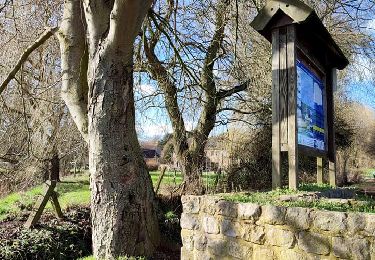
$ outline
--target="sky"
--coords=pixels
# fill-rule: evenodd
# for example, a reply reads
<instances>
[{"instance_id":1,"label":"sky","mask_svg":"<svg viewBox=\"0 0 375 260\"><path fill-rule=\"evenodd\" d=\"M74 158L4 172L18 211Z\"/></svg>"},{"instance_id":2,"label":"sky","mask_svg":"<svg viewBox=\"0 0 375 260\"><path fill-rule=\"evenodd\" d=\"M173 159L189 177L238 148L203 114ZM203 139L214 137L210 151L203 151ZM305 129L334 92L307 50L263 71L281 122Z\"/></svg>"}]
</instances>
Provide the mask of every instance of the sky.
<instances>
[{"instance_id":1,"label":"sky","mask_svg":"<svg viewBox=\"0 0 375 260\"><path fill-rule=\"evenodd\" d=\"M375 60L371 60L362 56L358 56L355 60L355 63L348 66L350 79L341 82L341 86L345 81L345 92L348 98L369 107L375 111ZM137 113L137 129L140 139L156 139L161 137L167 133L172 133L172 128L166 110L157 106L152 107L152 108L146 110L138 109L135 111L142 111ZM140 82L136 87L136 92L142 96L155 94L157 90L156 83L148 80L147 82ZM184 117L186 129L191 131L195 126L198 118ZM375 18L368 22L367 28L368 28L370 34L374 36L374 45L375 43ZM212 135L221 133L227 130L229 126L221 126L214 129ZM158 100L162 103L162 95Z\"/></svg>"}]
</instances>

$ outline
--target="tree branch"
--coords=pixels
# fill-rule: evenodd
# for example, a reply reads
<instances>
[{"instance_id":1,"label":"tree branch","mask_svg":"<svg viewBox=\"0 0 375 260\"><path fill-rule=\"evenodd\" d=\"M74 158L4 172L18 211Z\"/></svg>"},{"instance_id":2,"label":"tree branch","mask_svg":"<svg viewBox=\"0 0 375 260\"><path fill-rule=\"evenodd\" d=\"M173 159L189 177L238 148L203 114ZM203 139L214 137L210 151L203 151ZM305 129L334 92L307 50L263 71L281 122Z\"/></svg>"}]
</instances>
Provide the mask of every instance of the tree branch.
<instances>
[{"instance_id":1,"label":"tree branch","mask_svg":"<svg viewBox=\"0 0 375 260\"><path fill-rule=\"evenodd\" d=\"M239 92L246 90L248 86L249 82L250 81L247 81L230 89L226 90L220 90L217 94L218 99L220 99L220 100Z\"/></svg>"},{"instance_id":2,"label":"tree branch","mask_svg":"<svg viewBox=\"0 0 375 260\"><path fill-rule=\"evenodd\" d=\"M36 41L27 47L18 60L12 71L9 73L7 77L0 86L0 95L9 83L15 76L21 67L21 66L27 59L32 52L40 46L47 40L57 31L58 27L53 27L51 28L47 28L39 37Z\"/></svg>"}]
</instances>

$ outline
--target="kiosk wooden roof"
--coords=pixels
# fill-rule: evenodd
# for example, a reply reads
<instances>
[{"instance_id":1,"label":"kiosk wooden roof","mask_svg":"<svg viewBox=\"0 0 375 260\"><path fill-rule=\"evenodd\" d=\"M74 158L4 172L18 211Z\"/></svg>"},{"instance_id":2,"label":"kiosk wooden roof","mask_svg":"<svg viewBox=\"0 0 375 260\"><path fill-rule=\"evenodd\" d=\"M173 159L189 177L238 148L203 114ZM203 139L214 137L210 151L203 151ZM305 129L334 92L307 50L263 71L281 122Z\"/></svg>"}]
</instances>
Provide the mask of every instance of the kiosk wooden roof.
<instances>
[{"instance_id":1,"label":"kiosk wooden roof","mask_svg":"<svg viewBox=\"0 0 375 260\"><path fill-rule=\"evenodd\" d=\"M303 39L303 42L309 45L308 48L315 56L321 57L327 67L342 69L346 67L349 63L342 51L333 39L331 35L327 30L313 9L299 0L270 0L260 11L251 24L251 26L271 42L271 37L272 29L290 24L296 24L297 39ZM310 45L313 41L314 45Z\"/></svg>"},{"instance_id":2,"label":"kiosk wooden roof","mask_svg":"<svg viewBox=\"0 0 375 260\"><path fill-rule=\"evenodd\" d=\"M282 162L286 157L280 155L287 153L289 188L298 189L298 156L300 152L310 156L317 157L317 183L323 183L322 158L328 159L329 168L329 181L332 186L336 186L336 155L334 127L334 107L333 92L336 87L336 70L345 68L349 63L343 52L336 43L317 15L314 10L299 0L269 0L250 25L272 43L272 186L276 188L282 186ZM320 117L313 122L305 120L309 126L301 127L300 133L298 124L302 117L302 100L298 100L299 88L309 89L315 89L315 81L306 80L302 83L298 74L302 71L297 69L298 64L303 64L310 74L317 78L323 86L321 93L321 108ZM323 131L325 141L309 136L309 142L312 138L315 143L302 142L298 136L303 134L307 131L313 132L313 125ZM311 110L315 114L315 107L308 110L305 104L305 112ZM320 142L318 147L316 141ZM319 126L315 125L319 121Z\"/></svg>"}]
</instances>

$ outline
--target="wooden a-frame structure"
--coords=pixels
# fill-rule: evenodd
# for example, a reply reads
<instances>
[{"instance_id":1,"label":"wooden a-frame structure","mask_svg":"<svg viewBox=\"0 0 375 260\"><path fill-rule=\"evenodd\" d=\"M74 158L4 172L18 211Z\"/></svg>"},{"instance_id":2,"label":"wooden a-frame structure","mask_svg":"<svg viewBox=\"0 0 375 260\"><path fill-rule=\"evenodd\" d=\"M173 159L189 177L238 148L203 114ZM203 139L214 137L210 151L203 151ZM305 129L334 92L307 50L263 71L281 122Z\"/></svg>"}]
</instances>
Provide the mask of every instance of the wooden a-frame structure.
<instances>
[{"instance_id":1,"label":"wooden a-frame structure","mask_svg":"<svg viewBox=\"0 0 375 260\"><path fill-rule=\"evenodd\" d=\"M332 186L336 186L336 171L335 162L336 154L334 136L334 114L333 93L336 88L336 70L345 68L349 63L345 56L312 8L297 0L270 0L254 19L251 26L272 43L272 180L273 188L281 187L281 153L288 153L288 170L289 188L298 189L298 152L317 157L317 183L323 183L323 157L329 160L329 182ZM324 149L316 149L299 144L298 138L297 101L297 62L304 63L306 67L319 77L324 84L323 99L324 107Z\"/></svg>"}]
</instances>

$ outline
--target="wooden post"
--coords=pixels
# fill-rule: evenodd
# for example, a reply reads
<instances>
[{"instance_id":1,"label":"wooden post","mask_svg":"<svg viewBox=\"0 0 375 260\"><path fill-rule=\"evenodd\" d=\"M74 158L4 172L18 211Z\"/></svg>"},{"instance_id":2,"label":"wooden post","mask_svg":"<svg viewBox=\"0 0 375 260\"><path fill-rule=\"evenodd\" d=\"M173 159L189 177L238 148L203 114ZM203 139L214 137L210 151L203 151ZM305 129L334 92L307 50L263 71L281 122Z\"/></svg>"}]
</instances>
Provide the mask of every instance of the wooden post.
<instances>
[{"instance_id":1,"label":"wooden post","mask_svg":"<svg viewBox=\"0 0 375 260\"><path fill-rule=\"evenodd\" d=\"M166 166L162 166L161 169L160 175L159 175L155 189L155 193L156 195L160 187L161 182L164 176L166 170Z\"/></svg>"},{"instance_id":2,"label":"wooden post","mask_svg":"<svg viewBox=\"0 0 375 260\"><path fill-rule=\"evenodd\" d=\"M51 195L54 191L54 189L56 185L56 181L46 181L45 186L44 195L40 198L36 204L36 206L33 210L28 219L24 225L25 228L30 228L36 224L39 220L46 205Z\"/></svg>"},{"instance_id":3,"label":"wooden post","mask_svg":"<svg viewBox=\"0 0 375 260\"><path fill-rule=\"evenodd\" d=\"M297 97L297 90L296 67L295 62L296 56L295 37L296 39L295 28L294 24L287 26L287 58L288 92L288 130L287 128L288 136L288 145L289 181L289 188L294 190L298 189L298 146L297 121L297 103L296 105Z\"/></svg>"},{"instance_id":4,"label":"wooden post","mask_svg":"<svg viewBox=\"0 0 375 260\"><path fill-rule=\"evenodd\" d=\"M280 130L279 107L279 95L280 91L279 84L279 64L280 60L279 51L279 28L272 30L272 188L277 188L281 186L281 178L280 147Z\"/></svg>"},{"instance_id":5,"label":"wooden post","mask_svg":"<svg viewBox=\"0 0 375 260\"><path fill-rule=\"evenodd\" d=\"M322 157L317 157L317 183L319 184L323 184L323 162Z\"/></svg>"},{"instance_id":6,"label":"wooden post","mask_svg":"<svg viewBox=\"0 0 375 260\"><path fill-rule=\"evenodd\" d=\"M329 161L329 184L334 187L336 187L336 166L335 162Z\"/></svg>"},{"instance_id":7,"label":"wooden post","mask_svg":"<svg viewBox=\"0 0 375 260\"><path fill-rule=\"evenodd\" d=\"M61 208L61 207L58 200L57 194L54 190L51 195L50 200L55 212L56 216L57 217L61 219L63 218L63 214Z\"/></svg>"},{"instance_id":8,"label":"wooden post","mask_svg":"<svg viewBox=\"0 0 375 260\"><path fill-rule=\"evenodd\" d=\"M330 95L327 95L327 111L328 133L328 149L329 171L329 184L334 187L336 186L336 149L335 142L334 119L334 109L333 90L337 88L337 71L334 67L329 75L327 87L330 89Z\"/></svg>"}]
</instances>

